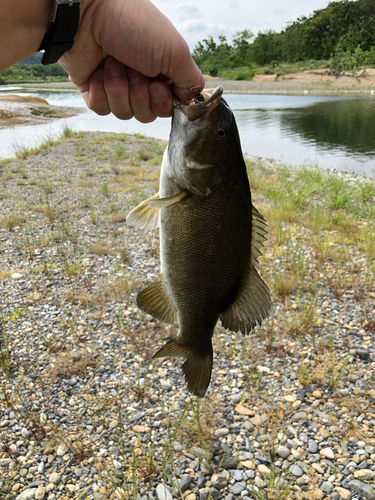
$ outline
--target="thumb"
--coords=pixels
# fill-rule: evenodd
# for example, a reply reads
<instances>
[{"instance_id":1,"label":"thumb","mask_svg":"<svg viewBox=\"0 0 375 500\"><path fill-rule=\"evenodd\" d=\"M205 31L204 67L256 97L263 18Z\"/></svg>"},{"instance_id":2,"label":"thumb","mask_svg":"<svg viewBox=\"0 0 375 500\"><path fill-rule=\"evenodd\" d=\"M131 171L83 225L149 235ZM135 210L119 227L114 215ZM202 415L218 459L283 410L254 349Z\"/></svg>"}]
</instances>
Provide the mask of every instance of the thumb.
<instances>
[{"instance_id":1,"label":"thumb","mask_svg":"<svg viewBox=\"0 0 375 500\"><path fill-rule=\"evenodd\" d=\"M171 59L172 63L169 68L168 77L172 82L172 90L181 100L187 102L195 95L199 94L204 90L205 82L204 78L200 70L191 56L190 51L185 41L183 41L185 47L183 52L180 50L178 54L174 54Z\"/></svg>"}]
</instances>

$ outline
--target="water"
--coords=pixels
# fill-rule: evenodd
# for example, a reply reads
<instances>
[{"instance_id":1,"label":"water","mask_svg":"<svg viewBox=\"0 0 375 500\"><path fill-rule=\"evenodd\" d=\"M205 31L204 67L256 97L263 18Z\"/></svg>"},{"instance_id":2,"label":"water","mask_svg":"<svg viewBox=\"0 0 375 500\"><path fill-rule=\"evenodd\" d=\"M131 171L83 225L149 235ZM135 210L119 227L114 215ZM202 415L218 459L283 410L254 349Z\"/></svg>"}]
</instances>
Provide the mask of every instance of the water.
<instances>
[{"instance_id":1,"label":"water","mask_svg":"<svg viewBox=\"0 0 375 500\"><path fill-rule=\"evenodd\" d=\"M301 96L267 95L226 95L225 97L235 113L244 152L257 156L271 158L290 164L316 164L322 168L329 168L362 174L375 178L375 97ZM120 121L112 115L102 117L88 110L79 115L65 120L56 120L48 124L18 127L0 130L0 158L13 156L15 144L30 147L35 146L45 138L47 134L60 134L64 123L74 130L137 133L168 140L170 128L170 119L158 119L150 124L142 124L133 119L129 121ZM78 92L37 91L25 94L18 88L2 87L0 93L18 93L22 95L32 95L46 99L52 105L85 107L84 101Z\"/></svg>"}]
</instances>

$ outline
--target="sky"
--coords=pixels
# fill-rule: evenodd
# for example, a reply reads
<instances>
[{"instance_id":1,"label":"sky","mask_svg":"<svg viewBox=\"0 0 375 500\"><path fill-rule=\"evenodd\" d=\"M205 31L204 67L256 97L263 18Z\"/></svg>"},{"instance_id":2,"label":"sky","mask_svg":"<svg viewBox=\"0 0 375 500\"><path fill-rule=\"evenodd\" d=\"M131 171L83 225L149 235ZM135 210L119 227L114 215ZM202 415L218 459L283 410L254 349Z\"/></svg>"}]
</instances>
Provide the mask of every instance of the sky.
<instances>
[{"instance_id":1,"label":"sky","mask_svg":"<svg viewBox=\"0 0 375 500\"><path fill-rule=\"evenodd\" d=\"M172 0L152 0L155 5L169 18L184 37L192 50L197 42L211 35L216 39L219 34L224 34L231 44L232 37L238 31L249 29L256 35L260 31L271 29L279 32L285 26L287 22L296 20L298 17L311 15L315 10L327 7L331 0L205 0L199 2Z\"/></svg>"}]
</instances>

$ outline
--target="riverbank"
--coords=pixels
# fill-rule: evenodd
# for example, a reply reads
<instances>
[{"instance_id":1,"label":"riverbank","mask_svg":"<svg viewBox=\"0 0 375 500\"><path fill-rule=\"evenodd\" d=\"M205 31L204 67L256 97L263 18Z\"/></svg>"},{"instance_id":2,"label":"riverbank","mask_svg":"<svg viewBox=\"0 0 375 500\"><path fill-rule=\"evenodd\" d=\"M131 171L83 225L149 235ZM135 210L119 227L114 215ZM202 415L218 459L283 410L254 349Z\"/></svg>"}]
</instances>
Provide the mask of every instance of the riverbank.
<instances>
[{"instance_id":1,"label":"riverbank","mask_svg":"<svg viewBox=\"0 0 375 500\"><path fill-rule=\"evenodd\" d=\"M35 153L24 151L23 157L0 166L2 189L0 196L0 305L3 317L0 350L0 498L14 500L21 494L52 500L145 498L226 499L339 499L370 498L375 487L375 230L374 225L375 181L309 168L278 165L268 160L247 158L254 204L268 220L269 240L260 261L260 273L271 289L273 304L272 317L246 339L217 327L214 338L214 369L208 395L200 401L190 397L184 386L179 359L152 360L152 356L176 330L141 313L135 306L135 295L160 274L158 233L145 233L125 225L125 216L133 207L157 191L161 158L166 143L138 135L90 133L74 133L66 128L64 137Z\"/></svg>"},{"instance_id":2,"label":"riverbank","mask_svg":"<svg viewBox=\"0 0 375 500\"><path fill-rule=\"evenodd\" d=\"M329 70L325 69L319 70L308 70L301 72L282 75L270 74L272 75L255 75L251 81L233 81L205 75L207 89L221 84L227 93L262 94L279 94L302 95L308 93L312 95L350 95L354 94L369 95L375 94L375 69L371 68L367 68L361 75L356 77L348 73L337 76L330 74ZM40 90L68 91L76 90L75 85L71 82L58 82L31 84L21 84L18 86L28 91L35 89Z\"/></svg>"},{"instance_id":3,"label":"riverbank","mask_svg":"<svg viewBox=\"0 0 375 500\"><path fill-rule=\"evenodd\" d=\"M270 74L272 75L255 75L251 81L231 81L205 76L207 86L222 85L225 90L230 93L271 94L279 94L302 95L306 94L315 95L354 95L359 94L364 95L368 94L373 95L375 92L373 85L375 86L375 69L369 68L361 76L355 77L350 74L344 74L337 76L330 74L329 70L324 69L320 70L308 70L301 72L282 75Z\"/></svg>"}]
</instances>

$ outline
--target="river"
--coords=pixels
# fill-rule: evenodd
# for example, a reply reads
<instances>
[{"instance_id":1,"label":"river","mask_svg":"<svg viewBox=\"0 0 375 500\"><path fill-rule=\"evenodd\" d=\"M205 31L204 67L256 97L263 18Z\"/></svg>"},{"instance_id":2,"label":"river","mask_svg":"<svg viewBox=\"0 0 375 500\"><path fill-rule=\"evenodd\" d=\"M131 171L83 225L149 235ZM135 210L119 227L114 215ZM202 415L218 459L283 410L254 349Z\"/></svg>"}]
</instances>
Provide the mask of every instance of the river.
<instances>
[{"instance_id":1,"label":"river","mask_svg":"<svg viewBox=\"0 0 375 500\"><path fill-rule=\"evenodd\" d=\"M227 94L225 98L233 110L238 124L243 151L252 155L270 158L289 164L299 164L316 165L325 169L332 168L343 171L352 172L375 178L375 97L314 96L310 95L297 96L291 95L251 95ZM14 127L0 130L0 158L14 155L14 145L30 147L35 146L45 138L47 134L60 134L64 123L76 131L94 131L138 133L167 140L170 129L170 119L158 119L150 124L142 124L133 119L129 121L120 121L112 115L99 116L88 110L83 113L63 121L56 120L47 124ZM20 88L0 87L0 94L15 93L40 97L46 100L52 105L85 107L84 101L78 92L46 91L39 90L25 94Z\"/></svg>"}]
</instances>

